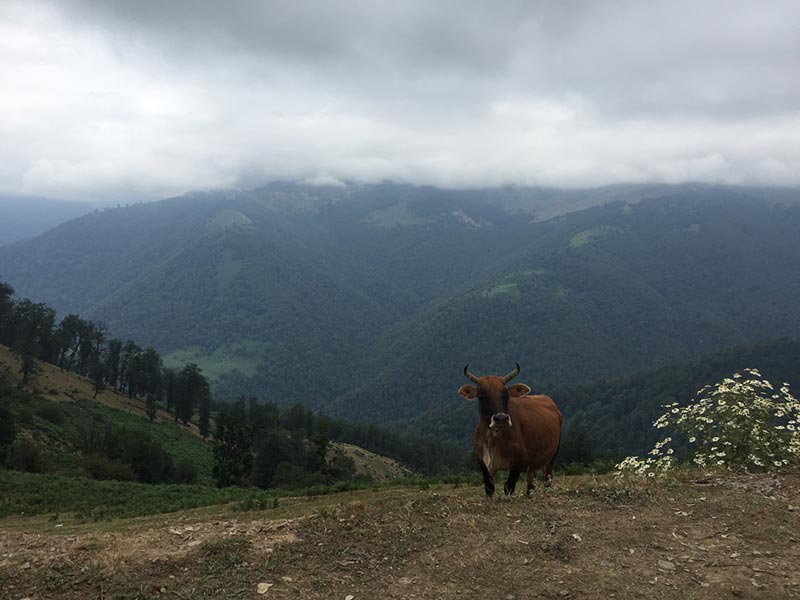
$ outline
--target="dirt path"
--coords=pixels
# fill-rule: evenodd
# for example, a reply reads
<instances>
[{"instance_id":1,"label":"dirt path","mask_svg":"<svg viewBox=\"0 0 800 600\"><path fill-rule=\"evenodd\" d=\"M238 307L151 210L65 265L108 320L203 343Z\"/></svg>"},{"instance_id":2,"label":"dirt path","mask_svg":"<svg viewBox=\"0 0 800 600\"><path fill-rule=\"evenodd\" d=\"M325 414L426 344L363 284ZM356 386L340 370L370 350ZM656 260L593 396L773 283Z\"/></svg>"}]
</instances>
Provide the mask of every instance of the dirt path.
<instances>
[{"instance_id":1,"label":"dirt path","mask_svg":"<svg viewBox=\"0 0 800 600\"><path fill-rule=\"evenodd\" d=\"M0 598L18 600L25 598L323 598L363 600L378 598L494 598L509 600L532 598L800 598L800 477L714 477L700 481L687 475L663 485L621 484L610 478L566 478L550 491L537 490L532 498L484 500L478 488L398 489L291 501L264 513L232 513L223 508L155 518L84 525L38 521L0 521Z\"/></svg>"}]
</instances>

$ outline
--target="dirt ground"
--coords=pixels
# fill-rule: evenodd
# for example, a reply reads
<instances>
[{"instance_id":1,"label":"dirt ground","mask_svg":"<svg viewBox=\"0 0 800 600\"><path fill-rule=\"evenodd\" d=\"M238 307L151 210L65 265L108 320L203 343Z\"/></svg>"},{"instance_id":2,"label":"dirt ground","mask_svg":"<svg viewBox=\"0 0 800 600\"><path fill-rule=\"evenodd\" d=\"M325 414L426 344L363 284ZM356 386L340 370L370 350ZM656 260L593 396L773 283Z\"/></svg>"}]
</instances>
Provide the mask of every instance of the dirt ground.
<instances>
[{"instance_id":1,"label":"dirt ground","mask_svg":"<svg viewBox=\"0 0 800 600\"><path fill-rule=\"evenodd\" d=\"M531 497L483 499L481 488L440 486L423 489L400 488L285 500L276 508L258 512L236 512L229 506L147 518L81 524L62 517L11 518L0 521L0 595L1 599L168 598L293 598L354 600L388 598L493 598L509 600L532 598L757 598L765 600L800 597L800 476L705 476L695 472L664 483L617 482L611 477L572 477L559 479L551 490L537 489Z\"/></svg>"}]
</instances>

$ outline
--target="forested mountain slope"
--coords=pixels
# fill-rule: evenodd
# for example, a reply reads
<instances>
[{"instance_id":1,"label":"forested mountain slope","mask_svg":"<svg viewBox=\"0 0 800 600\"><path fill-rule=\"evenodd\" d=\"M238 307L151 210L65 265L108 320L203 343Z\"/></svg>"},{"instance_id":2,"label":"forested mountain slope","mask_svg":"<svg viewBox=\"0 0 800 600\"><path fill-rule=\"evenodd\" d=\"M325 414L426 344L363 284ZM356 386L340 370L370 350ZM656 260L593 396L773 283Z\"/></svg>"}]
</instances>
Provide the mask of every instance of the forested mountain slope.
<instances>
[{"instance_id":1,"label":"forested mountain slope","mask_svg":"<svg viewBox=\"0 0 800 600\"><path fill-rule=\"evenodd\" d=\"M627 186L581 191L533 190L510 188L461 192L385 184L372 186L312 187L277 184L249 192L208 192L86 215L33 239L0 250L0 274L24 296L107 323L112 334L154 345L175 362L192 360L216 377L217 391L230 396L245 394L283 403L298 402L336 414L379 422L403 421L452 399L463 378L459 371L468 360L477 372L508 371L517 359L533 387L573 384L652 368L726 347L786 335L800 335L800 235L800 195L797 191L705 186Z\"/></svg>"},{"instance_id":2,"label":"forested mountain slope","mask_svg":"<svg viewBox=\"0 0 800 600\"><path fill-rule=\"evenodd\" d=\"M529 384L535 393L548 394L555 400L564 417L564 442L574 445L584 439L585 448L596 454L610 454L619 458L627 455L647 453L663 435L663 431L652 428L652 423L664 412L663 405L675 402L685 406L696 397L697 391L747 368L756 368L777 387L787 381L795 397L800 389L800 339L780 338L761 343L730 348L690 360L617 378L603 378L577 385L544 384L533 379L524 371L514 380ZM477 417L476 404L459 397L453 389L448 400L418 416L409 425L413 431L441 438L460 439L462 444L467 445L473 433Z\"/></svg>"}]
</instances>

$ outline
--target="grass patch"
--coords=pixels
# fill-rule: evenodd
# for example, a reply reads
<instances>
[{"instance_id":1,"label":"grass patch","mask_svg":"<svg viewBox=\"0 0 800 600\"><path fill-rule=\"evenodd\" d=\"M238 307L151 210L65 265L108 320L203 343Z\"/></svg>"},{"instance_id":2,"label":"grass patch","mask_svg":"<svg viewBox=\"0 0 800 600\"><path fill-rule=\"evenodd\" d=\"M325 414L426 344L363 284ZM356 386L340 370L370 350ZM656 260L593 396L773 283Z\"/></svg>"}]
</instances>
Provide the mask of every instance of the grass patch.
<instances>
[{"instance_id":1,"label":"grass patch","mask_svg":"<svg viewBox=\"0 0 800 600\"><path fill-rule=\"evenodd\" d=\"M253 222L251 218L239 211L231 209L226 209L217 212L208 224L209 229L216 230L239 226L252 226Z\"/></svg>"},{"instance_id":2,"label":"grass patch","mask_svg":"<svg viewBox=\"0 0 800 600\"><path fill-rule=\"evenodd\" d=\"M484 297L491 299L502 297L506 297L510 299L517 300L522 296L517 283L507 283L498 285L484 292Z\"/></svg>"},{"instance_id":3,"label":"grass patch","mask_svg":"<svg viewBox=\"0 0 800 600\"><path fill-rule=\"evenodd\" d=\"M189 363L196 363L208 378L215 379L224 374L237 370L247 376L255 375L262 361L262 357L266 344L250 340L243 341L221 347L210 353L199 346L192 346L174 351L162 357L164 364L169 367L180 369Z\"/></svg>"},{"instance_id":4,"label":"grass patch","mask_svg":"<svg viewBox=\"0 0 800 600\"><path fill-rule=\"evenodd\" d=\"M211 444L204 442L171 422L158 421L151 423L137 415L128 413L85 399L57 403L32 395L9 396L7 400L17 416L18 426L30 434L31 439L46 453L50 472L63 475L82 475L81 455L76 446L83 431L89 429L96 430L109 426L147 433L176 463L185 462L197 467L199 484L212 484L213 450Z\"/></svg>"},{"instance_id":5,"label":"grass patch","mask_svg":"<svg viewBox=\"0 0 800 600\"><path fill-rule=\"evenodd\" d=\"M49 514L72 515L80 519L96 521L135 517L174 512L235 502L234 510L246 512L276 509L280 504L279 498L298 496L314 497L361 490L375 490L398 487L415 487L421 490L436 484L448 484L458 487L465 485L478 485L478 478L471 475L446 477L434 479L411 477L380 484L369 482L341 482L302 489L219 488L199 485L161 484L157 485L120 481L100 481L79 477L69 477L47 474L34 474L0 469L0 518L16 515L32 516Z\"/></svg>"},{"instance_id":6,"label":"grass patch","mask_svg":"<svg viewBox=\"0 0 800 600\"><path fill-rule=\"evenodd\" d=\"M407 202L400 202L387 208L373 211L363 218L362 222L366 223L369 227L380 228L391 228L401 226L419 226L434 223L433 219L422 217L412 212L409 208Z\"/></svg>"},{"instance_id":7,"label":"grass patch","mask_svg":"<svg viewBox=\"0 0 800 600\"><path fill-rule=\"evenodd\" d=\"M0 469L0 517L15 515L35 515L55 513L70 514L88 520L104 520L166 513L263 497L269 493L263 490L239 488L219 488L197 485L151 485L131 482L113 481L99 481L77 477L67 477L45 474L33 474Z\"/></svg>"},{"instance_id":8,"label":"grass patch","mask_svg":"<svg viewBox=\"0 0 800 600\"><path fill-rule=\"evenodd\" d=\"M581 231L573 236L572 236L569 247L576 248L586 245L611 234L622 233L623 229L618 226L601 226Z\"/></svg>"}]
</instances>

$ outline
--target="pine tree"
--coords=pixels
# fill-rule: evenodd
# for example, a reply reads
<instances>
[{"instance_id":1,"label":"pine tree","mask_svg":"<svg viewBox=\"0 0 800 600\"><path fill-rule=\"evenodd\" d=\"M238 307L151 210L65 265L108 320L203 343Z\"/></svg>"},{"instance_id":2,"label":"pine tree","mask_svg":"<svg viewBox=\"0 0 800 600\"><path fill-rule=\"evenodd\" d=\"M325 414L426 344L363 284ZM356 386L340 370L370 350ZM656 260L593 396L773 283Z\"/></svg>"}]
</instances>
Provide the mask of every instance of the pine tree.
<instances>
[{"instance_id":1,"label":"pine tree","mask_svg":"<svg viewBox=\"0 0 800 600\"><path fill-rule=\"evenodd\" d=\"M253 456L251 450L251 441L243 409L243 404L236 404L232 406L224 406L217 415L215 436L213 452L214 456L213 476L218 486L247 485L253 466Z\"/></svg>"}]
</instances>

